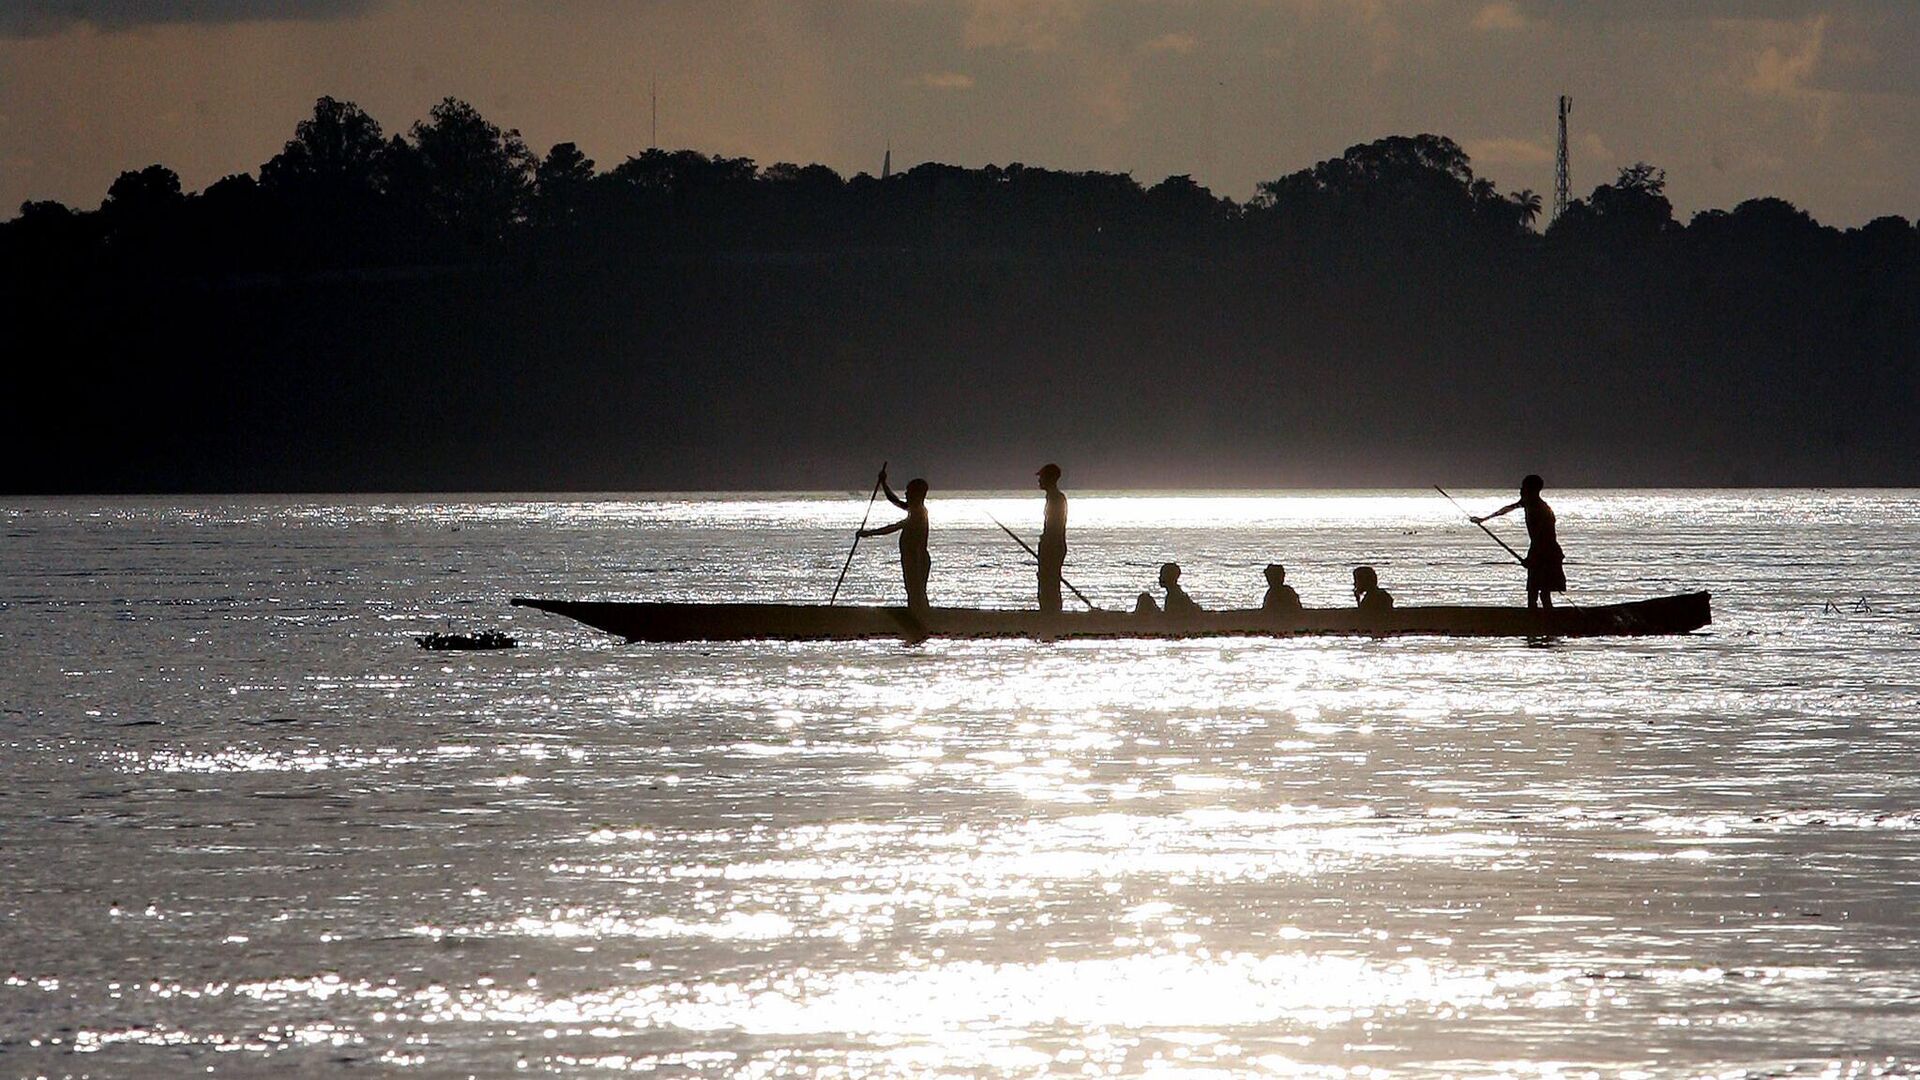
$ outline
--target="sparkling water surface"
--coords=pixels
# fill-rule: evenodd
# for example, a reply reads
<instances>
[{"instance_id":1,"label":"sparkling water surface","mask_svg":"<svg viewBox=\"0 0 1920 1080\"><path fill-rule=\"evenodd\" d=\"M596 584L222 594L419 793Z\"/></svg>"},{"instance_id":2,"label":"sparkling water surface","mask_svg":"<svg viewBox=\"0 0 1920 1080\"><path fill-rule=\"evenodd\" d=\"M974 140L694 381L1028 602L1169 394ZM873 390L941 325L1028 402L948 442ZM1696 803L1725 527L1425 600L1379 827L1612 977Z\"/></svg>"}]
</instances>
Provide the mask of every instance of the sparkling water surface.
<instances>
[{"instance_id":1,"label":"sparkling water surface","mask_svg":"<svg viewBox=\"0 0 1920 1080\"><path fill-rule=\"evenodd\" d=\"M627 646L570 621L506 606L511 596L825 600L862 511L864 492L826 496L6 500L0 514L0 1075L656 1073L761 1076L1297 1075L1846 1076L1920 1072L1920 493L1551 491L1580 605L1709 587L1715 624L1686 638L1564 641L1348 639ZM1172 557L1204 606L1257 604L1264 564L1282 560L1308 605L1343 604L1350 567L1369 561L1401 602L1520 602L1521 572L1434 493L1156 495L1073 493L1070 578L1099 603L1123 605ZM934 494L934 602L1007 607L1031 604L1032 568L984 514L1037 534L1038 494ZM862 545L842 597L896 603L899 578L889 538ZM428 653L413 634L489 627L520 638L511 652ZM1484 511L1512 496L1483 490L1462 499Z\"/></svg>"}]
</instances>

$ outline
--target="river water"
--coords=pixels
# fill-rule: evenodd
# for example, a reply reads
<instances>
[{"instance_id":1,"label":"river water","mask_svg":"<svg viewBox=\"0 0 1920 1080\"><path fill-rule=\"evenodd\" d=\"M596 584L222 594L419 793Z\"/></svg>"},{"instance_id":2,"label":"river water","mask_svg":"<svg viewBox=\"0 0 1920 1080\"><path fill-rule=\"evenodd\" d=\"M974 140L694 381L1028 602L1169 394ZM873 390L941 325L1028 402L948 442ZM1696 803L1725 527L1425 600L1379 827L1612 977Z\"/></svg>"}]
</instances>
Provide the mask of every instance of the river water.
<instances>
[{"instance_id":1,"label":"river water","mask_svg":"<svg viewBox=\"0 0 1920 1080\"><path fill-rule=\"evenodd\" d=\"M333 498L3 501L0 520L0 1075L655 1073L763 1076L1289 1075L1850 1076L1920 1069L1920 492L1554 492L1576 604L1712 588L1715 624L1681 639L1562 641L1350 639L627 646L557 617L507 608L509 595L825 600L866 492L855 494L576 499ZM1262 565L1283 560L1308 605L1342 604L1350 566L1369 561L1401 602L1519 602L1520 572L1435 494L1358 492L1213 496L1076 493L1069 577L1098 602L1125 603L1172 557L1202 605L1256 604ZM934 602L1007 606L1031 604L1032 569L983 514L1037 533L1038 497L935 495ZM885 539L862 547L847 582L854 601L897 601L897 570ZM504 628L522 645L496 654L427 653L414 633Z\"/></svg>"}]
</instances>

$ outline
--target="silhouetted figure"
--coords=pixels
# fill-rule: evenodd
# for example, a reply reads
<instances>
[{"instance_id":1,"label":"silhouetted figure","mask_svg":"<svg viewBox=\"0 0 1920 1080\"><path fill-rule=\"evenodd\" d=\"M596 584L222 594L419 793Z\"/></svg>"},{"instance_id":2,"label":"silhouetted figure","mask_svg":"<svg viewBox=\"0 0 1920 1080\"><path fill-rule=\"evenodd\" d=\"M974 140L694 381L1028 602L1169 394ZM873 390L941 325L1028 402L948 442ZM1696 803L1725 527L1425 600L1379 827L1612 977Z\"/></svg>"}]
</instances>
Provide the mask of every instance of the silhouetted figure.
<instances>
[{"instance_id":1,"label":"silhouetted figure","mask_svg":"<svg viewBox=\"0 0 1920 1080\"><path fill-rule=\"evenodd\" d=\"M1358 608L1362 614L1372 616L1385 615L1392 610L1394 603L1393 596L1379 585L1377 573L1372 566L1362 565L1353 569L1353 590Z\"/></svg>"},{"instance_id":2,"label":"silhouetted figure","mask_svg":"<svg viewBox=\"0 0 1920 1080\"><path fill-rule=\"evenodd\" d=\"M900 532L899 549L908 607L915 612L925 612L929 607L927 588L931 564L928 548L929 529L926 502L929 486L925 480L916 478L907 484L905 501L901 499L888 484L887 474L884 468L879 474L878 480L888 500L906 512L906 517L890 525L863 530L857 534L862 537L871 537Z\"/></svg>"},{"instance_id":3,"label":"silhouetted figure","mask_svg":"<svg viewBox=\"0 0 1920 1080\"><path fill-rule=\"evenodd\" d=\"M1267 613L1288 616L1298 615L1302 610L1302 603L1296 591L1285 583L1286 573L1284 566L1276 563L1267 565L1264 573L1269 586L1263 601L1262 610Z\"/></svg>"},{"instance_id":4,"label":"silhouetted figure","mask_svg":"<svg viewBox=\"0 0 1920 1080\"><path fill-rule=\"evenodd\" d=\"M1552 592L1565 592L1567 585L1564 569L1564 552L1557 540L1556 517L1549 505L1541 498L1544 482L1538 474L1528 474L1522 482L1519 499L1483 517L1471 518L1477 524L1517 509L1522 509L1529 538L1529 549L1524 561L1527 571L1527 608L1553 608Z\"/></svg>"},{"instance_id":5,"label":"silhouetted figure","mask_svg":"<svg viewBox=\"0 0 1920 1080\"><path fill-rule=\"evenodd\" d=\"M1068 500L1058 486L1062 470L1050 462L1037 471L1039 485L1045 493L1044 521L1038 549L1038 603L1042 613L1057 614L1062 611L1062 572L1067 552L1066 536Z\"/></svg>"},{"instance_id":6,"label":"silhouetted figure","mask_svg":"<svg viewBox=\"0 0 1920 1080\"><path fill-rule=\"evenodd\" d=\"M1203 610L1178 584L1182 570L1176 562L1163 563L1157 580L1166 593L1164 608L1155 602L1150 592L1142 592L1137 596L1135 614L1152 614L1163 613L1172 616L1187 616L1197 614Z\"/></svg>"}]
</instances>

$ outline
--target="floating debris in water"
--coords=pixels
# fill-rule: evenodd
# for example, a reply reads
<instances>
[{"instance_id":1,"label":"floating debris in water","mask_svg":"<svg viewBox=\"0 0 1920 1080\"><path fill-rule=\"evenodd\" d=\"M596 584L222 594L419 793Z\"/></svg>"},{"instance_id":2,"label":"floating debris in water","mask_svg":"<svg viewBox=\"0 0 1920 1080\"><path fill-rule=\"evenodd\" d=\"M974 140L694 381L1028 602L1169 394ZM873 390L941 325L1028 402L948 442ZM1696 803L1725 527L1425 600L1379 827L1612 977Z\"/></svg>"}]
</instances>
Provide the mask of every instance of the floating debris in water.
<instances>
[{"instance_id":1,"label":"floating debris in water","mask_svg":"<svg viewBox=\"0 0 1920 1080\"><path fill-rule=\"evenodd\" d=\"M415 640L423 648L433 650L483 650L512 648L517 646L517 640L499 631L487 630L476 634L433 633L417 636Z\"/></svg>"}]
</instances>

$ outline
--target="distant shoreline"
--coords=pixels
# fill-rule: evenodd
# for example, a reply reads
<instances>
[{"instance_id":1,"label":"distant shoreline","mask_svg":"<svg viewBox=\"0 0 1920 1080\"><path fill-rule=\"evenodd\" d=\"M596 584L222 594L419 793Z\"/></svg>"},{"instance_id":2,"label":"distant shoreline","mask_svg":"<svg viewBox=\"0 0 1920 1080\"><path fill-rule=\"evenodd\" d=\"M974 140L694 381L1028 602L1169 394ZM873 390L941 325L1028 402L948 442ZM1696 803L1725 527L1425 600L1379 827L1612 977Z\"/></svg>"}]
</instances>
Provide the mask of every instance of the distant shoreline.
<instances>
[{"instance_id":1,"label":"distant shoreline","mask_svg":"<svg viewBox=\"0 0 1920 1080\"><path fill-rule=\"evenodd\" d=\"M1435 134L1384 137L1264 184L1248 203L1221 198L1181 175L1147 187L1122 174L928 164L885 178L655 149L603 170L568 143L540 155L452 98L395 139L352 104L323 98L279 156L190 196L164 165L122 174L97 212L35 203L0 228L0 294L23 377L0 404L12 451L0 487L28 491L675 490L863 485L881 459L943 485L995 483L1056 459L1079 481L1149 487L1365 486L1545 474L1552 485L1920 485L1920 228L1894 216L1843 232L1771 197L1675 220L1660 168L1640 162L1572 204L1542 233L1538 193L1498 191L1453 140Z\"/></svg>"}]
</instances>

